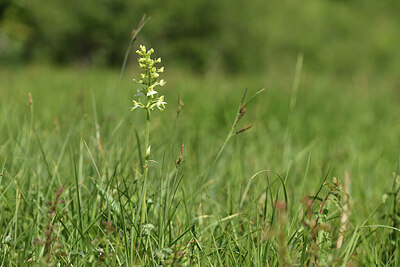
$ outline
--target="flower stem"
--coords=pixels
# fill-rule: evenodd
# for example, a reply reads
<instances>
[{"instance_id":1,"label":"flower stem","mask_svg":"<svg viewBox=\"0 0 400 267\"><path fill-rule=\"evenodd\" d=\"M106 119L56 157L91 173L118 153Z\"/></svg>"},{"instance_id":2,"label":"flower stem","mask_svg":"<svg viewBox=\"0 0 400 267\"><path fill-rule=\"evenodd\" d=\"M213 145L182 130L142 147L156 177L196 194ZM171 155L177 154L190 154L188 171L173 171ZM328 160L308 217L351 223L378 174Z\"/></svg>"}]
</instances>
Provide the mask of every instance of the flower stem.
<instances>
[{"instance_id":1,"label":"flower stem","mask_svg":"<svg viewBox=\"0 0 400 267\"><path fill-rule=\"evenodd\" d=\"M149 147L150 126L150 121L151 123L150 116L150 110L146 108L147 115L146 128L145 147L146 151L145 152L144 173L144 182L143 187L144 187L143 191L141 213L141 224L145 223L147 210L146 203L146 189L148 174L148 163L150 158Z\"/></svg>"}]
</instances>

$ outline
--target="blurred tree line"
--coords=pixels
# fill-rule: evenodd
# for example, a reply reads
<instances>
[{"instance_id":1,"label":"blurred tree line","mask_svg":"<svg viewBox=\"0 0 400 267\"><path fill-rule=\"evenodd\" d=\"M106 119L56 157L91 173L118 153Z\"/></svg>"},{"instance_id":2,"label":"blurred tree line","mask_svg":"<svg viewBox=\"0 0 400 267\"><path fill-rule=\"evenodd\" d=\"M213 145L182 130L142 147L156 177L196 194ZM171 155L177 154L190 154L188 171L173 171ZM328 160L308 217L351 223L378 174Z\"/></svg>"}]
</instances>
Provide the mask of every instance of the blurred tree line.
<instances>
[{"instance_id":1,"label":"blurred tree line","mask_svg":"<svg viewBox=\"0 0 400 267\"><path fill-rule=\"evenodd\" d=\"M306 60L316 68L333 68L334 72L350 72L356 64L377 65L381 68L400 67L400 53L398 47L400 40L400 5L398 0L377 1L371 0L311 0L306 2L291 0L272 0L268 1L250 0L199 0L183 1L159 0L0 0L0 64L6 64L31 61L48 61L63 64L73 63L120 66L130 38L130 34L145 13L153 18L145 26L139 37L140 42L156 48L157 52L166 60L201 71L207 69L222 68L228 71L256 71L267 67L271 64L290 62L291 65L299 52L304 53Z\"/></svg>"}]
</instances>

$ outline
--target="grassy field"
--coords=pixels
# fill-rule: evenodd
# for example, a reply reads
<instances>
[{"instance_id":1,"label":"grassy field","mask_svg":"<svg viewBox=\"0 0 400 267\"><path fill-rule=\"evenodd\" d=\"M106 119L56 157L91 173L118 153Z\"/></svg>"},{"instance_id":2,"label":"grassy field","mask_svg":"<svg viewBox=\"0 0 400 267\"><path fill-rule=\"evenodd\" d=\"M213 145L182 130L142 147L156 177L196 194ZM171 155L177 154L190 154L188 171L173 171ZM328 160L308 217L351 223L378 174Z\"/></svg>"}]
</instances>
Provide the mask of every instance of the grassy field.
<instances>
[{"instance_id":1,"label":"grassy field","mask_svg":"<svg viewBox=\"0 0 400 267\"><path fill-rule=\"evenodd\" d=\"M128 112L136 89L131 79L138 76L136 69L126 71L120 90L116 89L119 75L118 70L81 68L66 68L36 65L19 68L5 67L0 70L0 234L0 266L44 265L80 266L99 265L259 265L263 266L290 265L400 265L399 239L400 223L399 191L400 105L399 80L395 73L377 73L364 70L348 75L318 72L299 57L286 65L269 69L263 74L230 76L219 73L195 74L166 66L165 98L168 103L166 111L153 113L150 137L152 147L148 182L143 184L141 158L144 154L145 113L141 111ZM267 88L246 106L247 111L234 131L254 123L253 128L232 137L217 157L236 115L246 86L248 98L262 88ZM144 185L147 189L147 215L145 224L140 223L140 201ZM185 104L177 117L178 93ZM183 162L176 166L183 145ZM28 92L32 95L33 104L29 102Z\"/></svg>"}]
</instances>

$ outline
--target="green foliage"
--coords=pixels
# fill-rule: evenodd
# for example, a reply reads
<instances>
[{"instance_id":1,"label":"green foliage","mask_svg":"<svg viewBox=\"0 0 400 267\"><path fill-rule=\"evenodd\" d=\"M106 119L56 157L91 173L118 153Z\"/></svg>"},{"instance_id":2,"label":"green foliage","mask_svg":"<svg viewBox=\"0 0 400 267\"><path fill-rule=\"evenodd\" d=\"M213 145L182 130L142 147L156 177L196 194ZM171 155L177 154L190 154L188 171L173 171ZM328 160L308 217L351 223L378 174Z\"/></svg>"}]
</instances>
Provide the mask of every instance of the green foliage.
<instances>
[{"instance_id":1,"label":"green foliage","mask_svg":"<svg viewBox=\"0 0 400 267\"><path fill-rule=\"evenodd\" d=\"M394 82L378 75L369 78L368 83L355 83L348 79L337 79L335 75L319 78L305 60L301 80L297 90L289 90L292 86L285 73L267 72L265 77L257 76L199 76L169 67L165 92L166 99L174 99L180 92L186 105L169 103L169 107L152 118L151 142L152 147L145 198L146 220L142 226L140 201L143 195L143 162L144 142L146 117L140 112L129 112L133 90L131 77L125 77L117 96L114 89L119 77L119 72L101 69L81 69L34 66L16 69L4 68L0 71L1 81L0 116L5 119L0 121L0 198L1 264L11 266L52 264L59 262L63 265L150 265L154 264L223 265L256 265L313 264L398 265L398 175L391 176L397 165L399 156L398 92ZM247 106L239 105L246 83L250 93L267 83L270 89L259 95ZM345 202L341 184L345 170L350 173L349 201ZM342 232L341 214L345 203L349 203L346 231ZM236 135L237 130L249 123L255 124L251 130ZM230 139L218 154L228 131ZM337 249L337 240L342 234L344 243ZM307 194L314 202L309 206L304 198ZM386 202L382 203L383 192L388 192ZM33 100L29 101L28 92L32 93Z\"/></svg>"}]
</instances>

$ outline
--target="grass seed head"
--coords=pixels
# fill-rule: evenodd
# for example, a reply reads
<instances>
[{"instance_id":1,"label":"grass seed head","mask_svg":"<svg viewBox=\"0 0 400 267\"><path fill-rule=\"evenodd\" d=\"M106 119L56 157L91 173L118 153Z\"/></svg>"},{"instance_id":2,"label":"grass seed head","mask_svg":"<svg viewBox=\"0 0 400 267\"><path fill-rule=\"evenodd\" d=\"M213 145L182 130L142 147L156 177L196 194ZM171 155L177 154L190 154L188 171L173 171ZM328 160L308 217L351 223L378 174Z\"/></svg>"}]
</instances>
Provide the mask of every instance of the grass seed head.
<instances>
[{"instance_id":1,"label":"grass seed head","mask_svg":"<svg viewBox=\"0 0 400 267\"><path fill-rule=\"evenodd\" d=\"M33 100L32 95L29 91L28 95L29 99L29 105L30 109L33 109Z\"/></svg>"},{"instance_id":2,"label":"grass seed head","mask_svg":"<svg viewBox=\"0 0 400 267\"><path fill-rule=\"evenodd\" d=\"M178 157L176 161L176 167L179 168L184 159L183 158L184 144L182 144L181 147L180 155Z\"/></svg>"},{"instance_id":3,"label":"grass seed head","mask_svg":"<svg viewBox=\"0 0 400 267\"><path fill-rule=\"evenodd\" d=\"M254 126L255 125L251 124L247 126L237 131L236 130L236 134L239 134L244 132L248 130Z\"/></svg>"}]
</instances>

